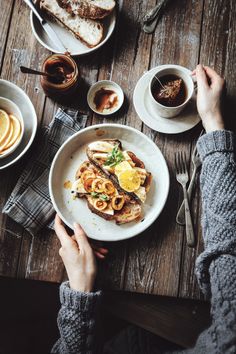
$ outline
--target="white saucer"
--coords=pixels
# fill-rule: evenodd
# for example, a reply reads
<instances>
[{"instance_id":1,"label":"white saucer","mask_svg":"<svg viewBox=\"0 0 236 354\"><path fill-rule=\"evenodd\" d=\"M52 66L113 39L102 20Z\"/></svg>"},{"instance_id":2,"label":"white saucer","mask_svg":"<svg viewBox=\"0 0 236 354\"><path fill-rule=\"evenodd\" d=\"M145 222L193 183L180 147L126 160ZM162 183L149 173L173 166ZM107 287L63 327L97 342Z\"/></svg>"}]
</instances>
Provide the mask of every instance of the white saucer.
<instances>
[{"instance_id":1,"label":"white saucer","mask_svg":"<svg viewBox=\"0 0 236 354\"><path fill-rule=\"evenodd\" d=\"M196 103L196 96L193 97L187 106L177 117L171 118L164 118L158 115L152 102L149 96L148 86L151 78L160 67L161 66L157 66L146 73L139 79L134 90L133 98L133 102L136 112L141 120L149 127L154 130L162 133L171 134L176 134L184 132L192 128L200 122L200 118L197 112ZM162 69L167 68L174 65L162 65ZM185 68L181 67L189 74L191 74L191 71Z\"/></svg>"}]
</instances>

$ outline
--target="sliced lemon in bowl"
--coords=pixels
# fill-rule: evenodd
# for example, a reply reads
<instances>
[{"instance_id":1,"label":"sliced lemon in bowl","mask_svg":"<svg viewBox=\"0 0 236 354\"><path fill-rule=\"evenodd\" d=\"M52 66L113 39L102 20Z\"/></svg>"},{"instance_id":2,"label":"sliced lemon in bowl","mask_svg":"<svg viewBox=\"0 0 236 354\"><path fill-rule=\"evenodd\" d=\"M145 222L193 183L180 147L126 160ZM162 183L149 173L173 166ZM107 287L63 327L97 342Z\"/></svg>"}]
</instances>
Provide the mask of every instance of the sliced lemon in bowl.
<instances>
[{"instance_id":1,"label":"sliced lemon in bowl","mask_svg":"<svg viewBox=\"0 0 236 354\"><path fill-rule=\"evenodd\" d=\"M5 138L0 144L0 153L4 150L11 140L13 136L13 130L14 130L12 122L10 124L10 129L7 136Z\"/></svg>"},{"instance_id":2,"label":"sliced lemon in bowl","mask_svg":"<svg viewBox=\"0 0 236 354\"><path fill-rule=\"evenodd\" d=\"M139 189L141 183L141 179L137 171L136 171L132 169L131 170L127 170L120 173L119 172L118 180L121 188L128 192L133 192Z\"/></svg>"},{"instance_id":3,"label":"sliced lemon in bowl","mask_svg":"<svg viewBox=\"0 0 236 354\"><path fill-rule=\"evenodd\" d=\"M8 135L10 130L11 123L10 121L10 117L8 115L4 110L0 109L0 143L4 141Z\"/></svg>"},{"instance_id":4,"label":"sliced lemon in bowl","mask_svg":"<svg viewBox=\"0 0 236 354\"><path fill-rule=\"evenodd\" d=\"M130 164L128 163L130 162L124 161L121 162L115 166L115 173L117 176L122 172L129 170L132 170L132 168Z\"/></svg>"},{"instance_id":5,"label":"sliced lemon in bowl","mask_svg":"<svg viewBox=\"0 0 236 354\"><path fill-rule=\"evenodd\" d=\"M6 150L8 149L16 143L20 137L21 133L21 124L18 118L11 114L10 117L11 122L13 126L13 134L11 139L7 145L5 146L4 150Z\"/></svg>"}]
</instances>

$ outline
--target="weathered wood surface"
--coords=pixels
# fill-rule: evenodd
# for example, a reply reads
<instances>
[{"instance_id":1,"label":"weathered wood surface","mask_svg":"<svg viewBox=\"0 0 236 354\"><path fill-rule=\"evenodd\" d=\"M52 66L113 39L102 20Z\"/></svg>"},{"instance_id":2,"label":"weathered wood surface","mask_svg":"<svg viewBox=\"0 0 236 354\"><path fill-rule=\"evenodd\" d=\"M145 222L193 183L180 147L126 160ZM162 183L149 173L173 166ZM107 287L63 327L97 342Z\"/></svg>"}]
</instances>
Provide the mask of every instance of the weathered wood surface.
<instances>
[{"instance_id":1,"label":"weathered wood surface","mask_svg":"<svg viewBox=\"0 0 236 354\"><path fill-rule=\"evenodd\" d=\"M193 69L199 61L210 65L227 78L230 102L236 97L236 76L234 68L236 53L236 7L234 1L194 0L178 0L170 3L154 34L146 35L141 29L141 20L146 11L156 4L156 0L142 1L125 1L116 30L110 41L102 48L92 55L78 60L84 83L84 91L78 99L81 109L87 109L85 102L86 88L98 79L112 79L123 87L126 97L125 105L114 117L106 119L90 114L87 125L105 122L114 122L130 125L142 131L153 140L162 151L167 161L171 177L171 188L167 203L159 219L143 234L133 239L115 244L109 244L110 253L106 262L100 265L100 273L99 280L106 288L110 289L197 299L201 298L194 274L195 259L203 247L202 243L200 223L200 193L197 185L192 205L196 233L198 237L198 245L195 251L186 247L184 228L175 224L175 215L182 198L181 190L175 179L173 157L177 148L186 151L189 158L201 129L201 125L181 135L164 135L151 130L137 117L132 102L132 96L135 85L141 75L150 68L166 63L175 63ZM21 64L38 68L49 52L38 43L31 32L28 9L22 0L16 1L0 0L0 8L5 10L0 12L0 62L1 78L14 82L26 91L35 106L39 121L43 125L49 123L58 105L44 96L37 76L25 76L18 71ZM0 212L0 275L14 277L59 282L65 278L65 272L58 253L59 244L53 232L42 231L33 241L30 235ZM23 169L27 156L22 161L0 173L0 204L2 208Z\"/></svg>"},{"instance_id":2,"label":"weathered wood surface","mask_svg":"<svg viewBox=\"0 0 236 354\"><path fill-rule=\"evenodd\" d=\"M123 319L130 323L138 326L156 335L166 339L171 342L179 345L185 348L190 348L194 346L199 335L204 329L208 327L211 321L210 310L210 305L208 302L198 301L192 301L185 299L177 299L168 297L129 293L108 291L105 295L104 306L105 310L114 315L115 317Z\"/></svg>"}]
</instances>

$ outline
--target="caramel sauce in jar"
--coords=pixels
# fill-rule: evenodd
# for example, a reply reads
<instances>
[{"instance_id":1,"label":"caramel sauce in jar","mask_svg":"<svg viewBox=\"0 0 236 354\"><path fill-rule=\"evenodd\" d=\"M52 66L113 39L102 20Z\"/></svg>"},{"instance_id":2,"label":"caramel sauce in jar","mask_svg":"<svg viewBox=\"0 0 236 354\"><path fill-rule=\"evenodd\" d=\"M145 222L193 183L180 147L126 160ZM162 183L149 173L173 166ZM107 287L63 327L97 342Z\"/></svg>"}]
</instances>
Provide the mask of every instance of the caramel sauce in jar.
<instances>
[{"instance_id":1,"label":"caramel sauce in jar","mask_svg":"<svg viewBox=\"0 0 236 354\"><path fill-rule=\"evenodd\" d=\"M49 74L53 75L53 77L47 76L41 76L41 85L46 95L53 98L58 99L63 99L73 94L76 90L78 86L79 72L77 65L73 58L66 54L54 54L46 58L41 69Z\"/></svg>"}]
</instances>

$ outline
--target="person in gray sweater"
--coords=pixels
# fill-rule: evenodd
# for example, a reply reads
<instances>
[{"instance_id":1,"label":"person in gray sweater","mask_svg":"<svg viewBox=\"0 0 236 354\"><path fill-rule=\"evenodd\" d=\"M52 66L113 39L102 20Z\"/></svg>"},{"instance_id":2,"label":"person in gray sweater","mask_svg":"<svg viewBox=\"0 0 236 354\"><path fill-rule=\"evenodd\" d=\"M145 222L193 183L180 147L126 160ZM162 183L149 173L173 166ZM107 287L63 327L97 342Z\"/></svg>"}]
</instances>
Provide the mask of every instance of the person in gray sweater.
<instances>
[{"instance_id":1,"label":"person in gray sweater","mask_svg":"<svg viewBox=\"0 0 236 354\"><path fill-rule=\"evenodd\" d=\"M221 101L224 81L213 69L199 64L192 75L196 75L198 86L197 107L205 129L207 133L198 139L197 147L202 161L201 182L203 213L202 222L205 250L198 258L196 264L196 274L201 290L211 299L211 308L212 324L199 337L194 348L183 351L185 353L209 354L224 353L236 353L236 166L234 156L235 137L233 132L225 130L221 109ZM60 254L65 265L69 280L61 285L60 292L61 308L58 315L58 325L60 333L60 337L52 349L51 353L76 354L90 354L99 352L96 335L97 316L99 309L102 295L101 291L93 292L94 283L96 275L96 264L94 252L91 247L84 232L79 225L74 225L74 234L72 238L68 235L61 221L57 215L55 222L55 229L61 243ZM143 350L138 343L127 348L127 353L143 354ZM124 349L120 346L114 349L103 347L103 353L124 353ZM95 253L100 258L104 258L107 251L103 249L96 249Z\"/></svg>"}]
</instances>

